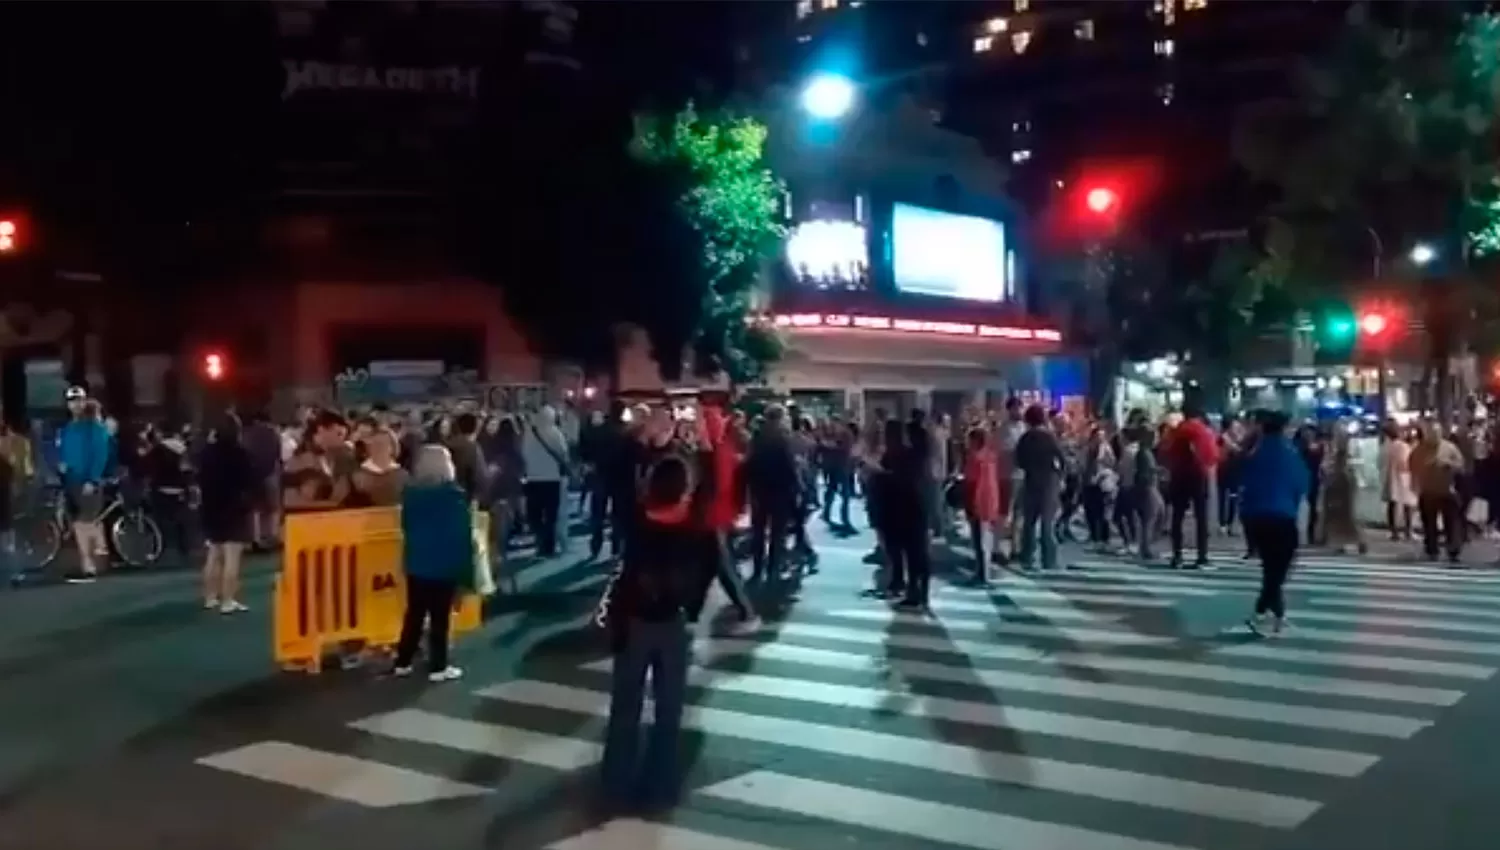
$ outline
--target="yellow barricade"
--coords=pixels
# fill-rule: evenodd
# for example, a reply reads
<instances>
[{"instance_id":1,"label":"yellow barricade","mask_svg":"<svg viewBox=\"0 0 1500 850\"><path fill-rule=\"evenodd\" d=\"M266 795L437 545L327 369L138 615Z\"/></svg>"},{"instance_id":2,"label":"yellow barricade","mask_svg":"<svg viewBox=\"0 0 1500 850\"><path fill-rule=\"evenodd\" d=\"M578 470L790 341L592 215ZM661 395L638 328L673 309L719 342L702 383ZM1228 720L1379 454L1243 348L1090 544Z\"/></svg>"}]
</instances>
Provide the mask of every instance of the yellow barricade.
<instances>
[{"instance_id":1,"label":"yellow barricade","mask_svg":"<svg viewBox=\"0 0 1500 850\"><path fill-rule=\"evenodd\" d=\"M274 621L275 661L284 668L319 674L325 655L351 644L366 649L388 649L398 641L405 608L405 593L399 508L376 508L290 515L286 516L282 568L275 582ZM451 632L456 636L479 628L482 620L482 599L468 593L456 600ZM475 512L475 530L480 539L488 541L489 515Z\"/></svg>"}]
</instances>

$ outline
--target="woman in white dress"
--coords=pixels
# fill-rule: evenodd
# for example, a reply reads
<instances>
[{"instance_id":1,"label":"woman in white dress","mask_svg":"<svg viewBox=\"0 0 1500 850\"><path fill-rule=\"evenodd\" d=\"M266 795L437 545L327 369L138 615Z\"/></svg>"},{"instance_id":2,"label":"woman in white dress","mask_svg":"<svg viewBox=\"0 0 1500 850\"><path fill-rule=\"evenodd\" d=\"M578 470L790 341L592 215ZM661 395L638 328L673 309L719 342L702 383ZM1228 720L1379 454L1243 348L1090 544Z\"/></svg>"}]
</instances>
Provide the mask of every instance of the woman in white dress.
<instances>
[{"instance_id":1,"label":"woman in white dress","mask_svg":"<svg viewBox=\"0 0 1500 850\"><path fill-rule=\"evenodd\" d=\"M1413 512L1418 500L1412 483L1409 459L1411 448L1398 426L1393 422L1387 422L1383 430L1379 461L1381 496L1386 508L1386 517L1392 540L1412 539Z\"/></svg>"}]
</instances>

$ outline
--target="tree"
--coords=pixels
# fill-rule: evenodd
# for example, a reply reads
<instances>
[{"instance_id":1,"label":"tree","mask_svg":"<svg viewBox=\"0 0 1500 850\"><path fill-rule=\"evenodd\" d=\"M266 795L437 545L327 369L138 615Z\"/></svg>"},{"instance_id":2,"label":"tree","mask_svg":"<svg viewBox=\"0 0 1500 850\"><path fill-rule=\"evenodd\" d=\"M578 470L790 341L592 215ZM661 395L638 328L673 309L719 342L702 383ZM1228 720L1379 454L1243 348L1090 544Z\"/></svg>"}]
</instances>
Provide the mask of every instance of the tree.
<instances>
[{"instance_id":1,"label":"tree","mask_svg":"<svg viewBox=\"0 0 1500 850\"><path fill-rule=\"evenodd\" d=\"M654 221L634 219L655 232L636 244L650 246L646 256L638 257L638 271L649 271L653 280L641 281L650 297L632 299L640 308L628 318L648 332L663 376L673 380L681 370L683 352L691 349L694 371L705 378L723 373L736 383L755 381L779 354L779 342L770 328L749 321L753 297L769 258L778 250L786 233L781 221L785 189L764 163L766 128L756 120L727 113L700 113L691 105L672 114L638 113L629 150L639 168L636 189L644 207L661 217Z\"/></svg>"},{"instance_id":2,"label":"tree","mask_svg":"<svg viewBox=\"0 0 1500 850\"><path fill-rule=\"evenodd\" d=\"M1448 410L1446 373L1449 358L1470 343L1497 305L1475 274L1500 244L1496 202L1500 197L1496 156L1496 111L1500 98L1500 23L1491 15L1465 16L1458 5L1429 7L1421 29L1380 22L1367 4L1353 6L1334 48L1300 75L1293 98L1258 105L1240 116L1236 148L1240 163L1275 190L1262 277L1277 279L1303 308L1325 299L1350 299L1355 283L1368 281L1375 265L1389 271L1408 246L1419 241L1435 242L1444 261L1430 270L1406 269L1403 299L1420 307L1428 333L1428 370L1437 380L1439 409Z\"/></svg>"}]
</instances>

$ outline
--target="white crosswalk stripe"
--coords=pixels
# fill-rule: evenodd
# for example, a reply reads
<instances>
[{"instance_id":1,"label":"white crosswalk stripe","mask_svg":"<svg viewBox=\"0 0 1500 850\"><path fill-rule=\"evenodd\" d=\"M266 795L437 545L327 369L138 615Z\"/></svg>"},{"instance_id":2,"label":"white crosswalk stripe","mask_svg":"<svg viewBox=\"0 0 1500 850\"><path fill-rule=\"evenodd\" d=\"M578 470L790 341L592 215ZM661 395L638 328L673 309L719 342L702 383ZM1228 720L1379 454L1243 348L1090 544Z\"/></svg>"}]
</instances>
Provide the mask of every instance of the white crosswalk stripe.
<instances>
[{"instance_id":1,"label":"white crosswalk stripe","mask_svg":"<svg viewBox=\"0 0 1500 850\"><path fill-rule=\"evenodd\" d=\"M549 840L549 850L807 850L826 846L829 830L857 843L864 834L894 845L1036 850L1206 850L1301 826L1330 799L1413 738L1500 668L1500 585L1489 576L1376 567L1353 559L1321 558L1295 573L1288 591L1295 627L1280 640L1180 638L1169 626L1178 607L1254 597L1255 575L1246 567L1199 573L1145 569L1101 558L1056 575L1008 577L991 591L946 586L936 589L930 615L902 613L811 583L788 621L769 625L764 634L710 640L695 654L683 727L750 771L693 787L670 825L624 818ZM492 684L353 721L359 744L324 750L307 741L265 741L203 757L203 766L375 809L488 794L465 766L481 758L562 778L595 767L601 758L613 663L607 659ZM560 586L590 587L594 578L558 575Z\"/></svg>"}]
</instances>

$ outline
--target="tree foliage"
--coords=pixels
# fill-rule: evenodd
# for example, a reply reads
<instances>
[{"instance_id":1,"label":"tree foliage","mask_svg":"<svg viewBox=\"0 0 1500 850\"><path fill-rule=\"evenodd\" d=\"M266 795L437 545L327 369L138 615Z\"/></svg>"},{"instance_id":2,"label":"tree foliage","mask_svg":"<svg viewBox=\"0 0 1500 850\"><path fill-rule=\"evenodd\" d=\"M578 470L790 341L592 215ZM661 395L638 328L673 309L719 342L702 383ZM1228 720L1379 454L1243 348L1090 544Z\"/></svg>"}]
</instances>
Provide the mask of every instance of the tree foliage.
<instances>
[{"instance_id":1,"label":"tree foliage","mask_svg":"<svg viewBox=\"0 0 1500 850\"><path fill-rule=\"evenodd\" d=\"M690 106L671 114L638 114L629 150L634 161L644 169L643 178L659 203L650 205L670 219L666 231L673 244L651 240L667 263L648 263L648 267L662 271L652 311L631 318L650 333L658 362L669 379L679 367L684 349L691 349L694 368L703 377L725 373L735 382L755 381L780 351L776 337L767 327L747 321L766 262L786 236L781 222L785 188L765 164L764 151L767 129L755 120L726 113L704 114ZM662 199L670 203L664 210L658 205Z\"/></svg>"}]
</instances>

